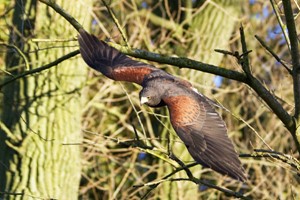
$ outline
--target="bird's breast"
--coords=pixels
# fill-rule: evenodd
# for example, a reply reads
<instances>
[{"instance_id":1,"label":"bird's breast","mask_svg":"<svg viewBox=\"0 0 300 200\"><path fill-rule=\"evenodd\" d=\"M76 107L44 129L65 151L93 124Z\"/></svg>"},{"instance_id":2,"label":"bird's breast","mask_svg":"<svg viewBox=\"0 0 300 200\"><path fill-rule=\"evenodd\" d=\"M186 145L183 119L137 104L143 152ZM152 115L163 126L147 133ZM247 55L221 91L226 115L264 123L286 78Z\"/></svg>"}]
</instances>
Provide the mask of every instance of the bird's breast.
<instances>
[{"instance_id":1,"label":"bird's breast","mask_svg":"<svg viewBox=\"0 0 300 200\"><path fill-rule=\"evenodd\" d=\"M198 117L200 114L200 110L198 102L196 101L192 98L188 96L182 95L178 96L174 96L168 97L163 99L164 101L167 105L170 113L170 117L172 125L175 126L185 126L192 125L196 122Z\"/></svg>"}]
</instances>

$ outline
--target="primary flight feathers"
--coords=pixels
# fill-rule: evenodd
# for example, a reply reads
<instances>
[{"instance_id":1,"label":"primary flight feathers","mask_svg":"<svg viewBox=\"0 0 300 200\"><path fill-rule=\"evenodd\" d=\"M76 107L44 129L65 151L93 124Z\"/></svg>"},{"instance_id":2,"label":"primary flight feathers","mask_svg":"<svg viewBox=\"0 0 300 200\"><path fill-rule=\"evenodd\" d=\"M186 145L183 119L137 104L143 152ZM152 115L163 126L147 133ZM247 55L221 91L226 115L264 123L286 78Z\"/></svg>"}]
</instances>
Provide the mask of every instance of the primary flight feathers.
<instances>
[{"instance_id":1,"label":"primary flight feathers","mask_svg":"<svg viewBox=\"0 0 300 200\"><path fill-rule=\"evenodd\" d=\"M137 83L143 87L140 96L141 102L153 107L167 106L169 110L171 123L174 129L186 146L190 154L199 164L212 169L220 173L241 181L246 181L246 176L230 139L228 138L226 125L219 115L213 108L206 97L196 91L189 82L178 78L170 74L151 65L142 62L136 61L125 55L114 48L99 40L94 36L81 29L78 40L82 57L89 66L111 79L118 81L125 81Z\"/></svg>"}]
</instances>

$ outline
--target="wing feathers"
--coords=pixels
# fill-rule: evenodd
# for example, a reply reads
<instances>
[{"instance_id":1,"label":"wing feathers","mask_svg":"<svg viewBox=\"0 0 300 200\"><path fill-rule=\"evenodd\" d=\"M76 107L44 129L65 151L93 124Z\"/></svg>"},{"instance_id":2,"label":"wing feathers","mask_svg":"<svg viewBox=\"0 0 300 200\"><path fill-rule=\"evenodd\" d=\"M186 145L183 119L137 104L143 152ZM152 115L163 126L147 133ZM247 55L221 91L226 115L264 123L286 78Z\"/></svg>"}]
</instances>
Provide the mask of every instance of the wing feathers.
<instances>
[{"instance_id":1,"label":"wing feathers","mask_svg":"<svg viewBox=\"0 0 300 200\"><path fill-rule=\"evenodd\" d=\"M78 38L79 43L80 47L80 51L83 59L89 66L98 71L109 78L119 81L124 81L133 82L138 84L142 84L142 82L146 76L155 71L160 70L152 66L138 61L133 60L124 54L115 49L116 48L111 47L104 42L99 40L94 36L81 29L79 32L80 34Z\"/></svg>"},{"instance_id":2,"label":"wing feathers","mask_svg":"<svg viewBox=\"0 0 300 200\"><path fill-rule=\"evenodd\" d=\"M182 139L191 155L196 161L206 167L208 167L220 173L231 177L241 181L245 181L246 177L237 154L230 140L227 135L227 129L221 117L216 113L212 107L205 99L205 97L195 93L186 93L185 95L181 94L171 97L165 98L164 101L167 105L169 109L172 124L179 137Z\"/></svg>"},{"instance_id":3,"label":"wing feathers","mask_svg":"<svg viewBox=\"0 0 300 200\"><path fill-rule=\"evenodd\" d=\"M179 137L182 139L191 155L196 161L206 167L209 167L220 173L242 181L247 180L240 161L228 136L226 126L220 116L215 111L210 104L210 100L206 100L206 97L194 91L191 84L187 81L182 80L150 65L133 60L120 52L114 48L99 40L94 36L89 34L83 30L80 30L80 35L78 39L82 57L87 64L94 69L100 72L109 78L119 81L127 81L137 83L142 85L143 81L147 82L153 79L160 81L157 90L165 83L161 80L171 81L173 85L169 87L175 91L168 90L162 99L168 107L172 124Z\"/></svg>"}]
</instances>

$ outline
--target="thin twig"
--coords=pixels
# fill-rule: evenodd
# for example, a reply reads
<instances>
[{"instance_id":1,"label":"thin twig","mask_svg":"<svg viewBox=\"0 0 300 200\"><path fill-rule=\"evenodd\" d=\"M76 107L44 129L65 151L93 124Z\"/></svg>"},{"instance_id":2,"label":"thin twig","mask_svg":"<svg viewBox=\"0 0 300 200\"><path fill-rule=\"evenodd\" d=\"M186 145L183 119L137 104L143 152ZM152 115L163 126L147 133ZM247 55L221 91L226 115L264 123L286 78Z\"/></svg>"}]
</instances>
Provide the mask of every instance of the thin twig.
<instances>
[{"instance_id":1,"label":"thin twig","mask_svg":"<svg viewBox=\"0 0 300 200\"><path fill-rule=\"evenodd\" d=\"M265 44L265 43L259 36L255 35L255 37L264 48L273 56L276 60L277 61L282 64L283 67L287 70L290 75L292 75L292 70L283 62L282 61L276 53L274 53L272 49Z\"/></svg>"},{"instance_id":2,"label":"thin twig","mask_svg":"<svg viewBox=\"0 0 300 200\"><path fill-rule=\"evenodd\" d=\"M133 187L143 187L147 186L150 187L149 192L148 190L145 196L144 194L144 197L147 195L160 184L168 181L172 182L179 181L189 181L194 183L198 185L204 185L210 188L212 188L222 192L229 196L231 196L242 199L246 199L247 200L251 198L247 197L240 193L232 190L215 185L203 180L195 178L192 179L188 178L166 178L158 181L146 183L147 184L136 185ZM146 199L144 198L142 198L142 199Z\"/></svg>"},{"instance_id":3,"label":"thin twig","mask_svg":"<svg viewBox=\"0 0 300 200\"><path fill-rule=\"evenodd\" d=\"M52 67L57 65L62 62L69 59L70 58L75 56L80 53L79 50L76 50L72 52L59 58L52 62L43 66L39 67L29 71L27 71L12 78L8 80L3 83L0 84L0 90L6 85L12 82L25 77L29 75L33 75L34 74L48 69Z\"/></svg>"},{"instance_id":4,"label":"thin twig","mask_svg":"<svg viewBox=\"0 0 300 200\"><path fill-rule=\"evenodd\" d=\"M249 154L242 154L238 155L241 157L245 157L262 158L260 157L269 158L274 158L283 162L289 165L294 168L299 172L300 172L300 162L295 158L289 155L288 155L278 152L272 150L256 149L255 149L253 153Z\"/></svg>"},{"instance_id":5,"label":"thin twig","mask_svg":"<svg viewBox=\"0 0 300 200\"><path fill-rule=\"evenodd\" d=\"M245 56L252 52L252 50L249 50L241 54L240 55L238 51L232 52L226 50L216 49L215 50L215 51L222 54L231 56L235 57L238 61L238 63L242 63L243 62L244 56Z\"/></svg>"},{"instance_id":6,"label":"thin twig","mask_svg":"<svg viewBox=\"0 0 300 200\"><path fill-rule=\"evenodd\" d=\"M149 146L147 145L142 141L141 140L137 141L136 139L132 140L130 140L122 141L117 138L107 137L109 136L102 136L106 139L108 139L118 144L121 144L125 146L137 148L139 150L152 155L164 161L165 161L174 167L178 166L177 163L170 159L165 156L169 154L167 152L157 148L153 146Z\"/></svg>"},{"instance_id":7,"label":"thin twig","mask_svg":"<svg viewBox=\"0 0 300 200\"><path fill-rule=\"evenodd\" d=\"M238 51L232 52L226 50L218 49L214 49L214 51L225 55L229 55L234 57L237 58L239 57L239 52Z\"/></svg>"},{"instance_id":8,"label":"thin twig","mask_svg":"<svg viewBox=\"0 0 300 200\"><path fill-rule=\"evenodd\" d=\"M177 162L185 171L187 175L189 178L193 178L193 176L191 172L187 166L186 168L186 165L174 154L171 150L170 153L169 157L173 160Z\"/></svg>"},{"instance_id":9,"label":"thin twig","mask_svg":"<svg viewBox=\"0 0 300 200\"><path fill-rule=\"evenodd\" d=\"M135 105L132 101L130 96L122 84L120 82L121 87L124 91L126 95L127 96L130 103L134 111L135 112L140 125L141 125L142 131L144 135L144 138L147 138L145 129L142 123L142 121L138 113L137 109ZM145 140L146 145L150 145L149 141Z\"/></svg>"},{"instance_id":10,"label":"thin twig","mask_svg":"<svg viewBox=\"0 0 300 200\"><path fill-rule=\"evenodd\" d=\"M127 47L131 47L130 46L128 42L128 40L125 33L120 25L118 20L115 16L112 10L105 1L106 0L102 0L103 5L104 4L107 9L107 10L114 22L120 32L123 39Z\"/></svg>"},{"instance_id":11,"label":"thin twig","mask_svg":"<svg viewBox=\"0 0 300 200\"><path fill-rule=\"evenodd\" d=\"M300 112L300 59L299 46L296 27L295 24L293 12L290 0L284 0L286 1L282 1L286 20L286 24L290 41L291 54L292 60L293 69L294 93L295 113L294 116L296 119L298 124L300 124L300 120L299 116Z\"/></svg>"},{"instance_id":12,"label":"thin twig","mask_svg":"<svg viewBox=\"0 0 300 200\"><path fill-rule=\"evenodd\" d=\"M23 59L25 63L25 69L28 70L30 69L29 64L29 63L26 56L25 55L21 50L22 49L20 49L16 46L12 44L8 44L1 42L0 41L0 45L1 45L11 48L15 49L17 52Z\"/></svg>"},{"instance_id":13,"label":"thin twig","mask_svg":"<svg viewBox=\"0 0 300 200\"><path fill-rule=\"evenodd\" d=\"M132 123L131 125L133 128L135 135L137 141L140 141L137 131L134 125Z\"/></svg>"},{"instance_id":14,"label":"thin twig","mask_svg":"<svg viewBox=\"0 0 300 200\"><path fill-rule=\"evenodd\" d=\"M270 2L272 6L274 12L276 16L278 22L280 26L280 27L285 39L289 50L291 49L290 46L290 42L286 28L286 27L283 22L280 16L279 9L277 5L274 1L275 0L270 0Z\"/></svg>"}]
</instances>

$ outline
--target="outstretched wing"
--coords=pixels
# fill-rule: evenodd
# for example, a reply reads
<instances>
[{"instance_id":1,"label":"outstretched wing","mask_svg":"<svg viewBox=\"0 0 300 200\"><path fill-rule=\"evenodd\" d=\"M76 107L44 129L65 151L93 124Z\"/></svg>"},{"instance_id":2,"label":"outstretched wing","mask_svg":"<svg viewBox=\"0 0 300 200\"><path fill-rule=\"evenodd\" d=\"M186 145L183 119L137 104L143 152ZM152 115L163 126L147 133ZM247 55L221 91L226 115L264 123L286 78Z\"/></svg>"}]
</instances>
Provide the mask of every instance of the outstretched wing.
<instances>
[{"instance_id":1,"label":"outstretched wing","mask_svg":"<svg viewBox=\"0 0 300 200\"><path fill-rule=\"evenodd\" d=\"M185 93L181 95L171 96L163 99L169 108L171 122L178 135L185 144L192 157L199 163L206 167L208 167L224 175L227 175L233 178L241 181L245 181L246 177L237 154L235 151L231 141L227 135L227 129L224 122L218 114L207 101L205 97L195 93Z\"/></svg>"},{"instance_id":2,"label":"outstretched wing","mask_svg":"<svg viewBox=\"0 0 300 200\"><path fill-rule=\"evenodd\" d=\"M101 41L94 36L81 29L79 32L80 34L78 38L81 53L82 57L87 64L94 69L100 72L107 77L117 81L124 81L133 82L141 85L146 75L147 75L155 71L161 71L163 74L163 71L159 69L145 63L140 62L133 60L127 56L120 52L114 48L109 46L105 42Z\"/></svg>"}]
</instances>

